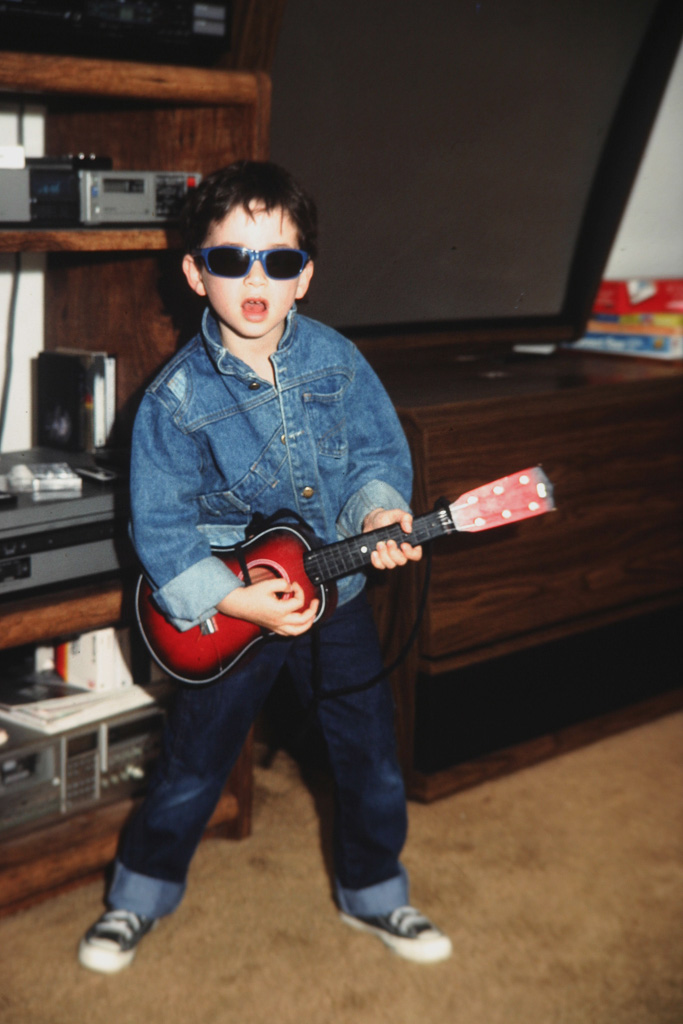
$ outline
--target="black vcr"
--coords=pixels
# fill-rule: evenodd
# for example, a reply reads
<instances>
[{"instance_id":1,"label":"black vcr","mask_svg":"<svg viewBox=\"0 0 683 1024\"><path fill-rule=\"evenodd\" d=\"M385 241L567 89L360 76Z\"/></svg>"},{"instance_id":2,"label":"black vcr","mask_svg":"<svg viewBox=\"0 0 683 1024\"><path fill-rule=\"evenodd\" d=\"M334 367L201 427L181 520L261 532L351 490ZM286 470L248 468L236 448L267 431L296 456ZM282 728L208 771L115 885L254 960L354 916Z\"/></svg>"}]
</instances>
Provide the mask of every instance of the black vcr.
<instances>
[{"instance_id":1,"label":"black vcr","mask_svg":"<svg viewBox=\"0 0 683 1024\"><path fill-rule=\"evenodd\" d=\"M184 0L0 0L0 48L28 51L85 55L132 60L157 61L194 65L209 65L216 62L230 46L231 0L201 3Z\"/></svg>"},{"instance_id":2,"label":"black vcr","mask_svg":"<svg viewBox=\"0 0 683 1024\"><path fill-rule=\"evenodd\" d=\"M0 600L47 587L72 583L99 576L116 575L136 564L133 549L127 535L128 504L128 483L121 478L111 483L97 483L85 477L81 491L72 497L59 492L43 494L26 493L18 494L16 504L0 509ZM0 483L13 465L58 462L68 462L72 468L91 466L93 460L87 454L65 452L47 448L35 448L28 451L0 454Z\"/></svg>"}]
</instances>

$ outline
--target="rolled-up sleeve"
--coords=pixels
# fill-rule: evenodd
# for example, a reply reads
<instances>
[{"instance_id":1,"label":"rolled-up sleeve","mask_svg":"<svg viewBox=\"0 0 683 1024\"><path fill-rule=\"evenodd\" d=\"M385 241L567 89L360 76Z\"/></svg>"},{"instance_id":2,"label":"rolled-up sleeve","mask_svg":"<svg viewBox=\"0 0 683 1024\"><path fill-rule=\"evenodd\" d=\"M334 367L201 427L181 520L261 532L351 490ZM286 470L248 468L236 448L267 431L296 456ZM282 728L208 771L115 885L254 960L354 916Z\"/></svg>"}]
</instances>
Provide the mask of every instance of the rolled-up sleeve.
<instances>
[{"instance_id":1,"label":"rolled-up sleeve","mask_svg":"<svg viewBox=\"0 0 683 1024\"><path fill-rule=\"evenodd\" d=\"M143 399L134 424L130 475L131 538L159 607L179 629L186 630L214 614L218 602L241 583L220 558L213 555L208 541L198 529L197 495L201 493L201 457L194 440L176 426L167 408L154 394L147 394Z\"/></svg>"},{"instance_id":2,"label":"rolled-up sleeve","mask_svg":"<svg viewBox=\"0 0 683 1024\"><path fill-rule=\"evenodd\" d=\"M410 512L410 505L402 495L392 486L380 480L371 480L348 499L337 521L338 530L343 537L355 536L362 531L365 518L369 513L378 508L392 509L398 507Z\"/></svg>"},{"instance_id":3,"label":"rolled-up sleeve","mask_svg":"<svg viewBox=\"0 0 683 1024\"><path fill-rule=\"evenodd\" d=\"M243 585L218 557L208 557L194 564L154 592L155 599L161 610L179 630L184 631L198 624L217 613L217 604L231 591Z\"/></svg>"}]
</instances>

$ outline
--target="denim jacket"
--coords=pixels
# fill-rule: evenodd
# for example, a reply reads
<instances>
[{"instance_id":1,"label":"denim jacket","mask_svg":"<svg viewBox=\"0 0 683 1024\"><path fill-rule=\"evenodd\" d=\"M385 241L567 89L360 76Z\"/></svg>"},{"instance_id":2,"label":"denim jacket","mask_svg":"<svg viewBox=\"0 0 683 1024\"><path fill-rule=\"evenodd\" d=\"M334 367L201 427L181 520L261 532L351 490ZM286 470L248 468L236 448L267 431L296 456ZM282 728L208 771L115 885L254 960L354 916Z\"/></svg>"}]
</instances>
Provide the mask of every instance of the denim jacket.
<instances>
[{"instance_id":1,"label":"denim jacket","mask_svg":"<svg viewBox=\"0 0 683 1024\"><path fill-rule=\"evenodd\" d=\"M241 540L254 513L271 514L285 507L299 514L325 544L361 533L365 515L376 507L408 509L412 485L412 469L407 443L393 406L378 378L355 346L336 331L292 311L273 360L275 387L222 347L218 325L207 308L200 333L174 356L146 391L135 419L131 460L131 536L159 607L180 630L188 629L216 613L216 604L237 586L243 585L211 548L231 546ZM338 581L339 603L349 601L365 586L363 572Z\"/></svg>"}]
</instances>

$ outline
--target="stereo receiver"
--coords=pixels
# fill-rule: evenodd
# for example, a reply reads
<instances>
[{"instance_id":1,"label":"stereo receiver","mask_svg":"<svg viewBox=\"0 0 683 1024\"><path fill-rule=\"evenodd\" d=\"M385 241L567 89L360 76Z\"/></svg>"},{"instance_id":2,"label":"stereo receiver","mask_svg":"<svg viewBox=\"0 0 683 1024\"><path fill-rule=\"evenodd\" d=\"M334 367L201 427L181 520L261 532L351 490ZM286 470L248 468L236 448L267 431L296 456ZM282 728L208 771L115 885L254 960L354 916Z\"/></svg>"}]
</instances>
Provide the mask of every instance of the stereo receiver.
<instances>
[{"instance_id":1,"label":"stereo receiver","mask_svg":"<svg viewBox=\"0 0 683 1024\"><path fill-rule=\"evenodd\" d=\"M0 168L0 223L52 227L114 225L129 224L133 225L170 224L177 220L186 196L202 180L199 172L112 170L109 158L28 158L24 168Z\"/></svg>"},{"instance_id":2,"label":"stereo receiver","mask_svg":"<svg viewBox=\"0 0 683 1024\"><path fill-rule=\"evenodd\" d=\"M197 186L202 177L198 173L138 171L87 170L80 172L80 219L82 224L87 225L131 223L129 224L168 223L177 219L188 192Z\"/></svg>"},{"instance_id":3,"label":"stereo receiver","mask_svg":"<svg viewBox=\"0 0 683 1024\"><path fill-rule=\"evenodd\" d=\"M136 795L145 787L152 764L159 754L163 711L158 705L153 705L127 712L97 723L54 736L44 736L3 718L2 725L9 734L9 742L0 749L0 835L28 824L55 819L104 803Z\"/></svg>"}]
</instances>

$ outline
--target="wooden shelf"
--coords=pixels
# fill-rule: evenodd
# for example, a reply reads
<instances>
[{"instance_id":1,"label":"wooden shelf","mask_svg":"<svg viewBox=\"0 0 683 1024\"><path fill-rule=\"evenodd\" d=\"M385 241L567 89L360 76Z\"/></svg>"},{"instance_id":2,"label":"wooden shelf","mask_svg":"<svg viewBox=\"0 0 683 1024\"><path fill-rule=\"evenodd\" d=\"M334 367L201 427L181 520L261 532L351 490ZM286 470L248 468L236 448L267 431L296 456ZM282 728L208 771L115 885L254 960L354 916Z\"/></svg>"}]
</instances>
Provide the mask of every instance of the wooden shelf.
<instances>
[{"instance_id":1,"label":"wooden shelf","mask_svg":"<svg viewBox=\"0 0 683 1024\"><path fill-rule=\"evenodd\" d=\"M66 95L162 102L177 106L238 104L247 106L260 104L270 85L268 76L261 72L244 72L161 65L149 65L141 63L8 52L0 52L0 90L19 95Z\"/></svg>"},{"instance_id":2,"label":"wooden shelf","mask_svg":"<svg viewBox=\"0 0 683 1024\"><path fill-rule=\"evenodd\" d=\"M54 156L93 148L114 158L116 166L128 169L177 170L188 160L188 169L204 173L235 155L228 152L231 145L237 146L241 156L265 156L270 114L270 80L265 74L42 55L0 52L0 93L48 106L47 147ZM0 252L154 252L179 246L177 231L141 228L119 229L44 229L19 226L0 231ZM124 131L128 121L132 131Z\"/></svg>"},{"instance_id":3,"label":"wooden shelf","mask_svg":"<svg viewBox=\"0 0 683 1024\"><path fill-rule=\"evenodd\" d=\"M0 602L0 649L35 643L42 643L59 636L67 636L132 621L132 585L125 587L121 580L116 579L103 583L93 583L52 593L33 595Z\"/></svg>"},{"instance_id":4,"label":"wooden shelf","mask_svg":"<svg viewBox=\"0 0 683 1024\"><path fill-rule=\"evenodd\" d=\"M36 820L0 838L0 916L22 909L57 892L102 876L106 867L115 856L121 830L136 806L136 799L126 798L109 803L97 803L83 810L46 821ZM40 594L10 602L0 603L0 648L41 642L111 625L124 625L132 622L133 578L79 586L53 594ZM250 732L204 835L229 839L245 838L250 834L253 781L253 736Z\"/></svg>"},{"instance_id":5,"label":"wooden shelf","mask_svg":"<svg viewBox=\"0 0 683 1024\"><path fill-rule=\"evenodd\" d=\"M181 242L175 230L153 228L101 229L55 228L49 229L35 228L27 226L0 230L0 252L105 252L128 251L132 252L155 251L177 248Z\"/></svg>"}]
</instances>

